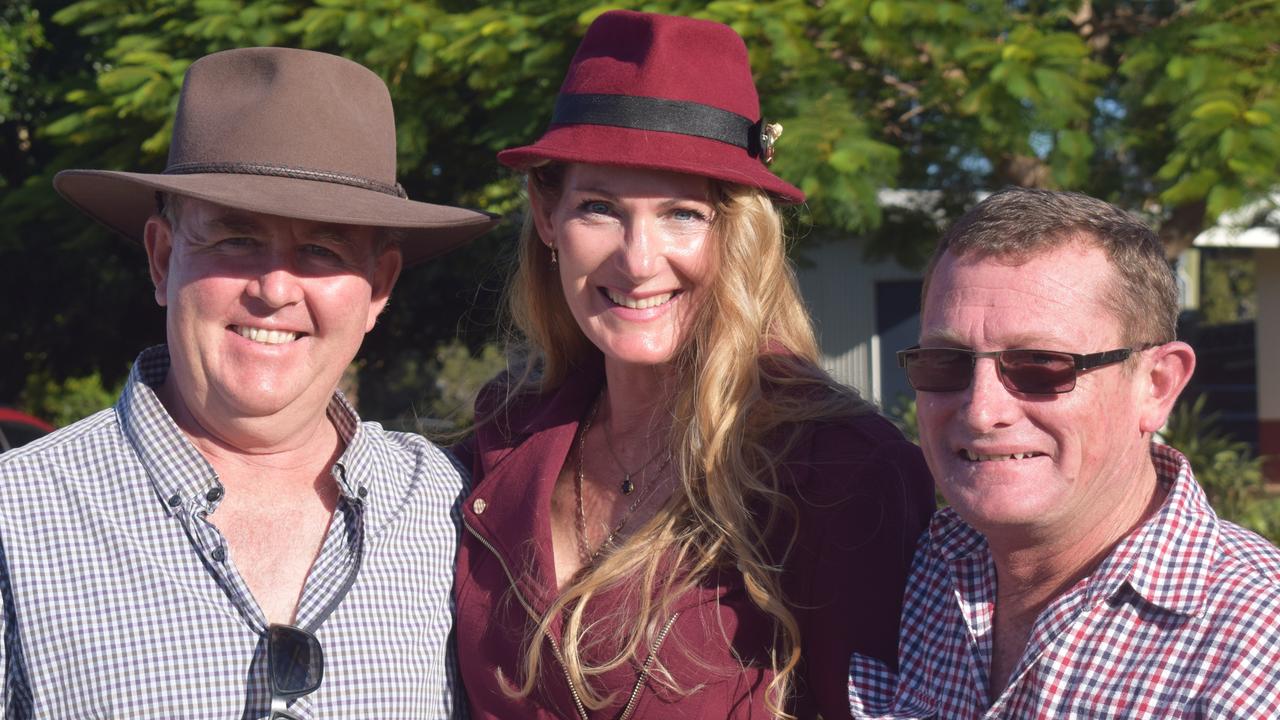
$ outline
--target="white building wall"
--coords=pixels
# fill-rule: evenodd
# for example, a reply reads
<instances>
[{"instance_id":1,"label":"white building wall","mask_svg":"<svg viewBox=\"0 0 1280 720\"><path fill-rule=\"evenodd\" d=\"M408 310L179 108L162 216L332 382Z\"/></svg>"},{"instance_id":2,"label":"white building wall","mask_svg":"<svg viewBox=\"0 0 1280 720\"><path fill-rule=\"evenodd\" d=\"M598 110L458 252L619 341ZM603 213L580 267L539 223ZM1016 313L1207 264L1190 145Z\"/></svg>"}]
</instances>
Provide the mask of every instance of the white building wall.
<instances>
[{"instance_id":1,"label":"white building wall","mask_svg":"<svg viewBox=\"0 0 1280 720\"><path fill-rule=\"evenodd\" d=\"M879 404L887 401L891 406L897 397L882 397L885 373L898 373L899 369L883 356L902 348L882 348L876 325L876 283L888 280L916 280L920 275L891 262L867 263L863 258L862 242L856 238L803 246L797 257L797 273L802 294L815 323L825 369L841 382L857 389L863 396Z\"/></svg>"},{"instance_id":2,"label":"white building wall","mask_svg":"<svg viewBox=\"0 0 1280 720\"><path fill-rule=\"evenodd\" d=\"M1256 332L1258 415L1261 426L1274 426L1280 424L1280 374L1275 371L1280 368L1280 251L1265 249L1255 251L1256 288L1258 305L1257 309ZM1274 452L1280 448L1274 447L1263 452Z\"/></svg>"}]
</instances>

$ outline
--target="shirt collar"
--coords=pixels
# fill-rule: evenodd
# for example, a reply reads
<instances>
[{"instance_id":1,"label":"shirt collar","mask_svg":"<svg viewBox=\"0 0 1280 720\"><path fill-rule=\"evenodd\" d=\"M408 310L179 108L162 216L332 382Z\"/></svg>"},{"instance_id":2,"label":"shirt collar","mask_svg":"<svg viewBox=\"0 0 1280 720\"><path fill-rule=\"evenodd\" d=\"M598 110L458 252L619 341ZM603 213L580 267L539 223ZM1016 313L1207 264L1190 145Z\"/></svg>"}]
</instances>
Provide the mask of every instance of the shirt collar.
<instances>
[{"instance_id":1,"label":"shirt collar","mask_svg":"<svg viewBox=\"0 0 1280 720\"><path fill-rule=\"evenodd\" d=\"M182 432L163 406L155 392L166 378L170 365L167 345L158 345L145 350L137 357L116 408L123 432L140 459L166 511L172 514L184 509L202 509L210 513L221 499L223 491L214 469ZM340 393L335 391L325 412L346 446L333 470L341 493L351 502L363 502L380 465L374 448L355 411Z\"/></svg>"},{"instance_id":2,"label":"shirt collar","mask_svg":"<svg viewBox=\"0 0 1280 720\"><path fill-rule=\"evenodd\" d=\"M982 534L970 526L950 507L944 507L933 515L928 532L930 546L938 557L948 564L979 551L985 552L987 547L986 539Z\"/></svg>"},{"instance_id":3,"label":"shirt collar","mask_svg":"<svg viewBox=\"0 0 1280 720\"><path fill-rule=\"evenodd\" d=\"M348 403L340 391L335 391L326 410L326 415L335 427L345 447L334 467L334 474L341 492L350 501L363 501L369 491L368 486L378 474L377 469L388 467L384 461L380 463L372 443L354 408Z\"/></svg>"},{"instance_id":4,"label":"shirt collar","mask_svg":"<svg viewBox=\"0 0 1280 720\"><path fill-rule=\"evenodd\" d=\"M1203 491L1195 480L1189 463L1183 455L1170 447L1153 442L1151 452L1159 485L1167 491L1166 499L1158 511L1135 531L1121 541L1090 579L1088 591L1091 599L1111 598L1129 588L1151 604L1182 615L1198 615L1205 601L1210 568L1218 551L1218 520Z\"/></svg>"},{"instance_id":5,"label":"shirt collar","mask_svg":"<svg viewBox=\"0 0 1280 720\"><path fill-rule=\"evenodd\" d=\"M213 468L188 440L162 405L155 392L167 375L170 363L167 348L162 345L146 349L137 357L116 408L123 433L139 458L167 513L174 514L201 504L210 505L220 498L220 486Z\"/></svg>"},{"instance_id":6,"label":"shirt collar","mask_svg":"<svg viewBox=\"0 0 1280 720\"><path fill-rule=\"evenodd\" d=\"M1183 455L1170 447L1153 442L1150 450L1160 486L1167 490L1167 497L1157 512L1118 544L1089 579L1087 590L1089 602L1111 598L1129 588L1151 604L1185 616L1198 614L1205 600L1209 568L1217 551L1218 529L1217 519L1203 491L1195 480L1189 463ZM976 552L988 552L985 537L966 523L949 507L935 514L929 528L929 540L935 554L944 562L951 563Z\"/></svg>"}]
</instances>

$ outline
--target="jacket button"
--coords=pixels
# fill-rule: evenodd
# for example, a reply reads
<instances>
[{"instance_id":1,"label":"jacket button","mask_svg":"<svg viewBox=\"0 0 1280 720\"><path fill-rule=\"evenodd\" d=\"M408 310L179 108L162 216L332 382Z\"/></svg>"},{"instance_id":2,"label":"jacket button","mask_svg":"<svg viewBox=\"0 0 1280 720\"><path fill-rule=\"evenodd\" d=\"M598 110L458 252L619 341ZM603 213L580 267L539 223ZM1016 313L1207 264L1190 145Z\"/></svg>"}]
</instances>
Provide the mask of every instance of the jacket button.
<instances>
[{"instance_id":1,"label":"jacket button","mask_svg":"<svg viewBox=\"0 0 1280 720\"><path fill-rule=\"evenodd\" d=\"M473 511L478 515L483 514L487 507L487 502L482 498L477 498L473 503Z\"/></svg>"}]
</instances>

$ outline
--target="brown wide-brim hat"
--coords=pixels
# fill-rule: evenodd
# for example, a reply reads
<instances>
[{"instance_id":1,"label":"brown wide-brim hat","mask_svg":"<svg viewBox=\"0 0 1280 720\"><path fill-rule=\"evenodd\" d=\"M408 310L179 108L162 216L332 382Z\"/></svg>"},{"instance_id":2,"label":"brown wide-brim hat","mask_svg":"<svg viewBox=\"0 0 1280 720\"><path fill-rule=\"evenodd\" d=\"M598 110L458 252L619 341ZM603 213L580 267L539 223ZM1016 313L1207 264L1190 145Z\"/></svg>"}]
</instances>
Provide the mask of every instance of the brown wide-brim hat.
<instances>
[{"instance_id":1,"label":"brown wide-brim hat","mask_svg":"<svg viewBox=\"0 0 1280 720\"><path fill-rule=\"evenodd\" d=\"M377 75L357 63L326 53L284 48L247 48L219 52L197 60L187 71L181 91L166 170L159 174L93 170L65 170L56 175L53 186L71 203L107 227L135 241L141 241L147 219L158 211L157 193L172 193L249 211L311 221L398 229L405 266L417 263L451 250L492 228L498 218L475 210L411 201L396 180L396 142L394 114L388 89Z\"/></svg>"},{"instance_id":2,"label":"brown wide-brim hat","mask_svg":"<svg viewBox=\"0 0 1280 720\"><path fill-rule=\"evenodd\" d=\"M527 170L549 161L572 162L674 171L760 188L786 203L803 203L805 193L768 170L780 128L763 120L744 42L731 27L711 21L618 9L601 14L588 29L567 71L548 130L534 144L500 151L498 161L516 170Z\"/></svg>"}]
</instances>

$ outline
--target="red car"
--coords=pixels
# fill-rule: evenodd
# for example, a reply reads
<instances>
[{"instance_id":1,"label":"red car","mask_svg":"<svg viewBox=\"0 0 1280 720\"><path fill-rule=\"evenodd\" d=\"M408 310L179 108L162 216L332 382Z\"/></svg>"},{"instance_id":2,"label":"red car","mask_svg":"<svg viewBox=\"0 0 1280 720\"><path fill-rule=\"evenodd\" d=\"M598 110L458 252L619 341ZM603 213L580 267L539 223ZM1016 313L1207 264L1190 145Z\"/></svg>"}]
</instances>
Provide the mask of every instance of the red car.
<instances>
[{"instance_id":1,"label":"red car","mask_svg":"<svg viewBox=\"0 0 1280 720\"><path fill-rule=\"evenodd\" d=\"M54 431L55 427L37 418L7 407L0 407L0 453L18 447Z\"/></svg>"}]
</instances>

